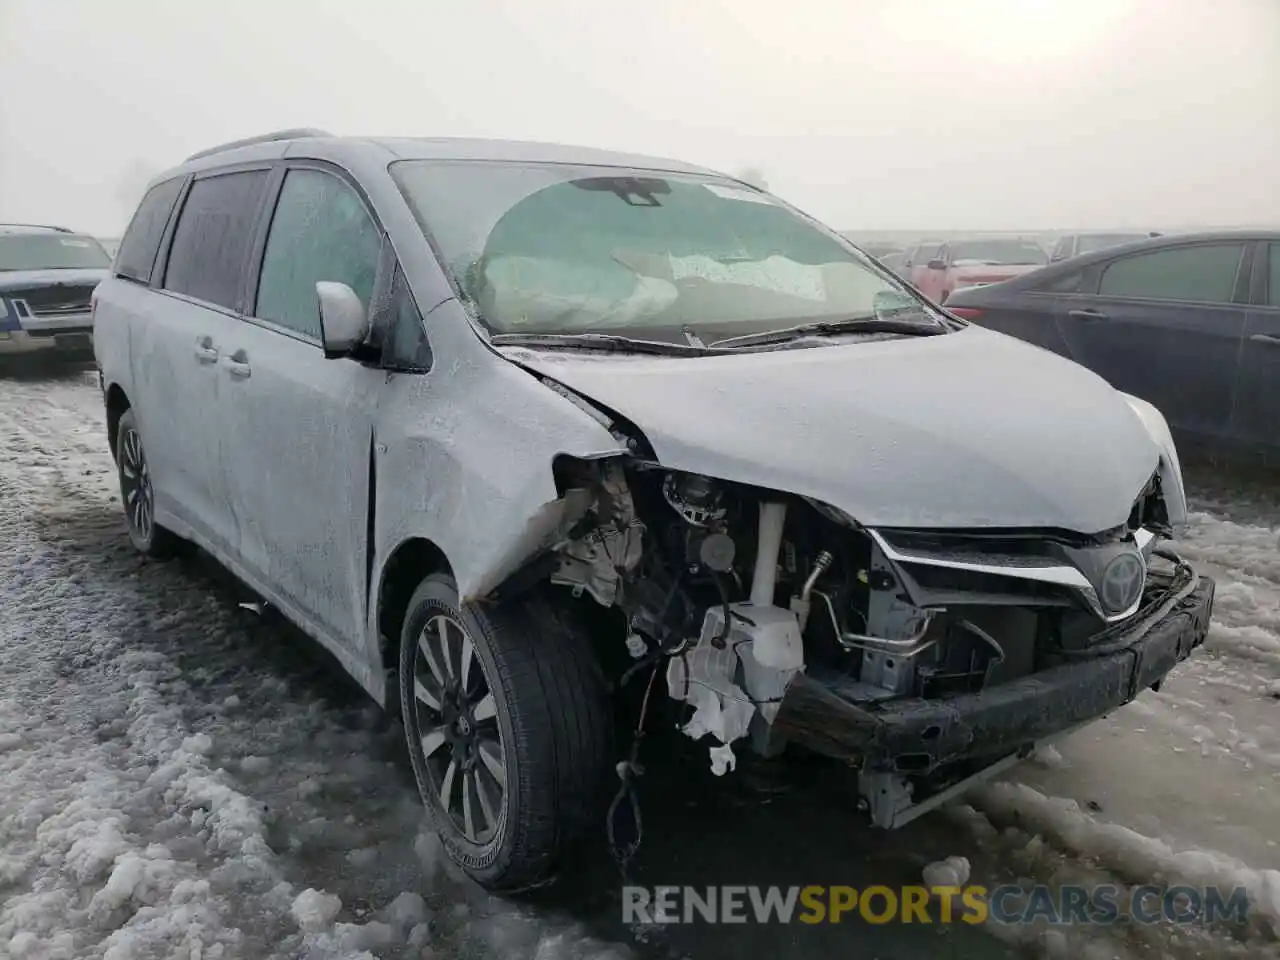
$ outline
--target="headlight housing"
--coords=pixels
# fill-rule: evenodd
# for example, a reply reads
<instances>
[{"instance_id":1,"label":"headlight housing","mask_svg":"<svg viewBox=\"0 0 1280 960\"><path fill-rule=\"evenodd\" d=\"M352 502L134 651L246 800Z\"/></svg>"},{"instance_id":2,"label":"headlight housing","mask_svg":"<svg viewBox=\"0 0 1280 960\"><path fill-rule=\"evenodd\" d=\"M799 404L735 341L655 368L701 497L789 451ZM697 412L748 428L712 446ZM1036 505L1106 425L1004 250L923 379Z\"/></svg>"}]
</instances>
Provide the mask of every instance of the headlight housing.
<instances>
[{"instance_id":1,"label":"headlight housing","mask_svg":"<svg viewBox=\"0 0 1280 960\"><path fill-rule=\"evenodd\" d=\"M1163 414L1149 402L1129 394L1121 393L1161 451L1159 474L1170 526L1176 535L1181 535L1187 520L1187 506L1185 490L1179 458L1169 426Z\"/></svg>"}]
</instances>

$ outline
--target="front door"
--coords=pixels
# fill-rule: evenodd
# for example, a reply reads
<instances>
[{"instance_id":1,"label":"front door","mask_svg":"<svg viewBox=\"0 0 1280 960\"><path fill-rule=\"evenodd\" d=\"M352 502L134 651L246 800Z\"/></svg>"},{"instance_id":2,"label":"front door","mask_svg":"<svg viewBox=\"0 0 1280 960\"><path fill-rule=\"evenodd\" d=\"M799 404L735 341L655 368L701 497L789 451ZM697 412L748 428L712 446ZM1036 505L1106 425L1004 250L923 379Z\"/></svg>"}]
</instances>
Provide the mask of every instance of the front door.
<instances>
[{"instance_id":1,"label":"front door","mask_svg":"<svg viewBox=\"0 0 1280 960\"><path fill-rule=\"evenodd\" d=\"M1117 389L1139 396L1159 408L1174 430L1197 440L1218 440L1226 435L1234 407L1241 342L1248 311L1241 289L1245 244L1239 241L1180 245L1116 258L1102 265L1095 292L1065 297L1059 327L1072 357L1109 381Z\"/></svg>"},{"instance_id":2,"label":"front door","mask_svg":"<svg viewBox=\"0 0 1280 960\"><path fill-rule=\"evenodd\" d=\"M363 648L368 574L367 549L373 423L377 400L387 374L348 358L326 359L322 350L316 281L346 282L370 306L379 259L381 235L358 193L334 171L298 165L286 172L267 233L250 314L222 363L220 388L231 398L233 448L228 455L231 500L240 533L241 553L253 572L329 637L353 653Z\"/></svg>"}]
</instances>

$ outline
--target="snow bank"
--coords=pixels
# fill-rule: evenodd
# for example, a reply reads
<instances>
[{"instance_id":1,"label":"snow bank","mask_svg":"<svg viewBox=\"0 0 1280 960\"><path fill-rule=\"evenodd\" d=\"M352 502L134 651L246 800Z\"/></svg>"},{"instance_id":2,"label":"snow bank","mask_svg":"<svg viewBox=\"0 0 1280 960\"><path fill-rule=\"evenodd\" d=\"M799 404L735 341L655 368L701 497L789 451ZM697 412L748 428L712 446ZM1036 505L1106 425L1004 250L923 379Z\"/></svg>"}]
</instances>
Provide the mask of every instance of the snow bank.
<instances>
[{"instance_id":1,"label":"snow bank","mask_svg":"<svg viewBox=\"0 0 1280 960\"><path fill-rule=\"evenodd\" d=\"M1280 667L1280 550L1276 528L1241 524L1200 512L1192 514L1188 538L1177 546L1183 555L1217 579L1214 620L1206 645L1208 649L1244 657Z\"/></svg>"},{"instance_id":2,"label":"snow bank","mask_svg":"<svg viewBox=\"0 0 1280 960\"><path fill-rule=\"evenodd\" d=\"M1073 801L1049 797L1021 783L1002 782L979 787L968 799L989 818L1018 822L1023 828L1043 836L1062 849L1102 865L1131 883L1189 884L1199 886L1216 885L1226 890L1239 886L1248 890L1252 915L1264 918L1280 929L1280 870L1258 870L1216 851L1174 848L1170 843L1142 835L1126 827L1097 819Z\"/></svg>"}]
</instances>

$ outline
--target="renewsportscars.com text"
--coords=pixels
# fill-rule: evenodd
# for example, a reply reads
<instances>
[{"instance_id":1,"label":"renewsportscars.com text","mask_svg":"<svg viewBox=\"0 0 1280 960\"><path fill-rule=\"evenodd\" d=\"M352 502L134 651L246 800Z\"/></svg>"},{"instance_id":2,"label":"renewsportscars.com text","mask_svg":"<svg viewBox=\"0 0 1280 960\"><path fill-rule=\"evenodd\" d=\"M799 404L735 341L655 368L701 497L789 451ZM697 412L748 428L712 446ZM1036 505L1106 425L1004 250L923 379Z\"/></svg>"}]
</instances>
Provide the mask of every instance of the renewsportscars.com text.
<instances>
[{"instance_id":1,"label":"renewsportscars.com text","mask_svg":"<svg viewBox=\"0 0 1280 960\"><path fill-rule=\"evenodd\" d=\"M1028 889L1017 886L865 886L809 886L623 887L622 920L627 924L754 923L764 924L865 922L873 924L904 923L1027 924L1041 922L1060 924L1246 923L1249 903L1244 887L1141 886L1131 888L1112 885L1049 887L1041 884Z\"/></svg>"}]
</instances>

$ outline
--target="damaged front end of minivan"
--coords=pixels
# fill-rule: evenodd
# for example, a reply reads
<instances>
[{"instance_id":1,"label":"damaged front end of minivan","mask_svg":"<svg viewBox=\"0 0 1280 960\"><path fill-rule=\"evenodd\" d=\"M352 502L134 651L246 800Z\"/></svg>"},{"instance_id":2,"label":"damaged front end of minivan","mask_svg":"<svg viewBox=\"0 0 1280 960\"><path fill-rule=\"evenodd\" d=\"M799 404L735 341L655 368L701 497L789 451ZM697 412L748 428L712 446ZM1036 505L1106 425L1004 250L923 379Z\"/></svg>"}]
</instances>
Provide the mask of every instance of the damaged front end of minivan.
<instances>
[{"instance_id":1,"label":"damaged front end of minivan","mask_svg":"<svg viewBox=\"0 0 1280 960\"><path fill-rule=\"evenodd\" d=\"M715 774L733 770L740 747L775 756L790 742L857 768L863 805L876 826L896 828L1028 754L1037 743L1099 717L1153 686L1205 639L1215 589L1165 543L1173 531L1160 468L1134 496L1126 523L1088 537L1057 529L972 530L871 527L816 499L666 467L635 443L636 453L591 460L560 457L555 470L567 522L530 571L625 615L626 634L617 638L639 665L665 665L666 692L692 712L681 729L707 745Z\"/></svg>"}]
</instances>

